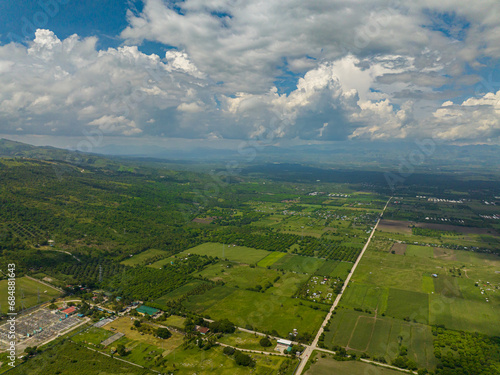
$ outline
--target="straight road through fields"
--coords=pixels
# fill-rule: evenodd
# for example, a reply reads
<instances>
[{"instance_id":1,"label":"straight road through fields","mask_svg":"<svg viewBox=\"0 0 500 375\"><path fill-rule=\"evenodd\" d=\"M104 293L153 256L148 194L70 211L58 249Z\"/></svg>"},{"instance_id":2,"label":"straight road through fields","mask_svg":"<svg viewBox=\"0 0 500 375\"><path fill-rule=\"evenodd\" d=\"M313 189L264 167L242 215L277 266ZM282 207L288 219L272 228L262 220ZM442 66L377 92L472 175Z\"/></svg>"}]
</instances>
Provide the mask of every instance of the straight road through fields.
<instances>
[{"instance_id":1,"label":"straight road through fields","mask_svg":"<svg viewBox=\"0 0 500 375\"><path fill-rule=\"evenodd\" d=\"M334 310L337 306L344 292L347 287L350 280L355 271L367 248L387 207L392 197L387 201L387 202L378 219L366 243L348 275L340 292L332 305L330 310L311 345L307 346L301 356L301 361L294 375L301 375L308 360L313 351L317 349L317 344L321 335L323 332L326 325L330 319Z\"/></svg>"}]
</instances>

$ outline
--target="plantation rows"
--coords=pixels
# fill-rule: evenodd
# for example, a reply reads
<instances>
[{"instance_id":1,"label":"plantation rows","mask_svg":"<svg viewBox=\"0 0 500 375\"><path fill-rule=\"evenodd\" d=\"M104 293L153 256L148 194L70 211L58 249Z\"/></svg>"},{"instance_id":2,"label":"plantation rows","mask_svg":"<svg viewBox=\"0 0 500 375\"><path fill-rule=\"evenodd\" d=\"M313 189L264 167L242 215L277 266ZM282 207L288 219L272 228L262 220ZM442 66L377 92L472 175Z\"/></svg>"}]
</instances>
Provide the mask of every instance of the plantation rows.
<instances>
[{"instance_id":1,"label":"plantation rows","mask_svg":"<svg viewBox=\"0 0 500 375\"><path fill-rule=\"evenodd\" d=\"M104 261L94 260L87 263L66 263L59 265L55 268L55 273L61 273L65 275L71 275L74 283L78 283L99 282L100 272L102 276L102 280L105 280L125 270L125 266L108 260Z\"/></svg>"},{"instance_id":2,"label":"plantation rows","mask_svg":"<svg viewBox=\"0 0 500 375\"><path fill-rule=\"evenodd\" d=\"M214 233L208 238L212 242L216 242L228 244L233 244L271 251L275 251L286 252L291 246L299 241L301 237L297 235L289 234L276 233L254 234L242 232L228 232L227 231Z\"/></svg>"}]
</instances>

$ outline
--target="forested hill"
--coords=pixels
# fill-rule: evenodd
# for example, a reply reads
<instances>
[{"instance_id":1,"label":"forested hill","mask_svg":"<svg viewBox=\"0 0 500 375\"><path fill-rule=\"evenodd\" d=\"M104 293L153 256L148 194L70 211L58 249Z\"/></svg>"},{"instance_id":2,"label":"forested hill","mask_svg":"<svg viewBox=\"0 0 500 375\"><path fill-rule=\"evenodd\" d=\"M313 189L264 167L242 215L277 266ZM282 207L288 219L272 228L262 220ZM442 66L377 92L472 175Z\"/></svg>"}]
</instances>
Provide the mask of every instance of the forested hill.
<instances>
[{"instance_id":1,"label":"forested hill","mask_svg":"<svg viewBox=\"0 0 500 375\"><path fill-rule=\"evenodd\" d=\"M69 162L18 157L14 158L2 157L0 161L0 208L2 216L0 239L1 260L18 261L19 268L31 268L35 264L43 264L47 258L54 258L54 254L39 250L48 250L48 240L54 240L58 249L71 252L81 259L87 257L94 258L103 257L117 260L152 247L178 251L199 242L196 225L190 224L196 210L195 197L189 185L193 188L202 188L208 180L206 176L183 172L138 168L132 172L125 167L118 170L96 167L82 167Z\"/></svg>"}]
</instances>

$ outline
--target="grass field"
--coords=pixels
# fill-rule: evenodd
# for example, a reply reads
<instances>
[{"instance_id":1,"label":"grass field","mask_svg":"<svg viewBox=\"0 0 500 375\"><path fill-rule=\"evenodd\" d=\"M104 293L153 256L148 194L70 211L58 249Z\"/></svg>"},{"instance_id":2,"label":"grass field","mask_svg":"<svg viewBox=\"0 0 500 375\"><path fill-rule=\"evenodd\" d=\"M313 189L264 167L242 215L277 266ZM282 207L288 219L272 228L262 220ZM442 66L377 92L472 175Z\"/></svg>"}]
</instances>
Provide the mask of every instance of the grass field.
<instances>
[{"instance_id":1,"label":"grass field","mask_svg":"<svg viewBox=\"0 0 500 375\"><path fill-rule=\"evenodd\" d=\"M317 271L319 268L325 261L317 258L301 256L297 255L287 254L286 256L280 259L274 263L271 267L277 269L288 271L303 273L311 274Z\"/></svg>"},{"instance_id":2,"label":"grass field","mask_svg":"<svg viewBox=\"0 0 500 375\"><path fill-rule=\"evenodd\" d=\"M172 315L165 320L167 321L159 322L159 324L166 326L175 328L180 329L184 329L184 323L186 318L180 316Z\"/></svg>"},{"instance_id":3,"label":"grass field","mask_svg":"<svg viewBox=\"0 0 500 375\"><path fill-rule=\"evenodd\" d=\"M101 342L114 335L114 332L109 331L102 328L90 327L86 330L72 337L71 339L76 342L83 343L90 343L96 345L100 344Z\"/></svg>"},{"instance_id":4,"label":"grass field","mask_svg":"<svg viewBox=\"0 0 500 375\"><path fill-rule=\"evenodd\" d=\"M254 354L250 356L256 361L256 365L254 369L237 365L232 357L222 354L222 347L214 347L206 351L196 348L183 349L179 348L167 356L166 368L161 369L165 373L173 373L181 375L246 375L250 373L258 375L273 375L277 373L282 362L287 359L283 357Z\"/></svg>"},{"instance_id":5,"label":"grass field","mask_svg":"<svg viewBox=\"0 0 500 375\"><path fill-rule=\"evenodd\" d=\"M314 274L316 275L333 277L334 278L340 277L341 279L345 280L353 266L353 263L347 262L342 262L330 260L326 260L321 266Z\"/></svg>"},{"instance_id":6,"label":"grass field","mask_svg":"<svg viewBox=\"0 0 500 375\"><path fill-rule=\"evenodd\" d=\"M268 255L269 255L269 252L264 250L260 250L242 246L225 245L218 243L206 243L187 250L177 255L192 254L206 255L210 256L245 264L255 264Z\"/></svg>"},{"instance_id":7,"label":"grass field","mask_svg":"<svg viewBox=\"0 0 500 375\"><path fill-rule=\"evenodd\" d=\"M122 264L130 266L143 265L150 259L157 256L168 256L170 253L166 251L157 249L149 249L145 251L144 251L129 258L121 262L121 264Z\"/></svg>"},{"instance_id":8,"label":"grass field","mask_svg":"<svg viewBox=\"0 0 500 375\"><path fill-rule=\"evenodd\" d=\"M50 301L51 299L59 296L60 292L50 287L33 280L26 277L22 277L17 279L16 280L16 309L19 310L24 306L24 308L28 308L44 302ZM0 280L0 298L1 312L6 313L8 309L8 280Z\"/></svg>"},{"instance_id":9,"label":"grass field","mask_svg":"<svg viewBox=\"0 0 500 375\"><path fill-rule=\"evenodd\" d=\"M286 253L282 252L272 252L263 259L258 262L257 265L261 267L267 267L273 265L276 261L280 259L286 255Z\"/></svg>"},{"instance_id":10,"label":"grass field","mask_svg":"<svg viewBox=\"0 0 500 375\"><path fill-rule=\"evenodd\" d=\"M228 262L220 262L206 268L200 272L196 272L195 275L201 275L201 277L207 278L213 281L222 281L229 286L234 287L245 288L254 287L258 285L264 286L268 282L272 283L276 277L282 274L276 270L258 267L251 268L247 265L238 265L228 264Z\"/></svg>"},{"instance_id":11,"label":"grass field","mask_svg":"<svg viewBox=\"0 0 500 375\"><path fill-rule=\"evenodd\" d=\"M286 272L281 275L280 279L274 283L273 287L266 290L266 294L270 293L278 296L292 297L303 283L306 282L309 277L308 275L290 272Z\"/></svg>"},{"instance_id":12,"label":"grass field","mask_svg":"<svg viewBox=\"0 0 500 375\"><path fill-rule=\"evenodd\" d=\"M370 364L357 361L337 361L328 356L321 358L321 355L317 355L317 361L311 365L311 367L304 373L307 375L325 375L338 374L361 375L401 375L402 373L398 371L377 366Z\"/></svg>"},{"instance_id":13,"label":"grass field","mask_svg":"<svg viewBox=\"0 0 500 375\"><path fill-rule=\"evenodd\" d=\"M408 245L407 244L406 252L406 256L413 256L429 258L433 258L434 256L434 248L429 246Z\"/></svg>"},{"instance_id":14,"label":"grass field","mask_svg":"<svg viewBox=\"0 0 500 375\"><path fill-rule=\"evenodd\" d=\"M274 340L270 339L272 346L268 347L262 347L259 342L264 336L256 335L238 330L237 329L234 333L230 334L226 334L218 340L218 342L240 348L254 350L270 352L274 352L277 342Z\"/></svg>"},{"instance_id":15,"label":"grass field","mask_svg":"<svg viewBox=\"0 0 500 375\"><path fill-rule=\"evenodd\" d=\"M187 308L195 312L216 320L227 318L240 327L252 326L260 331L270 331L275 330L284 337L295 328L300 332L313 332L318 329L326 313L327 306L322 305L311 302L302 302L297 299L238 289L224 287L215 287L202 295L190 296L188 301L184 303ZM311 307L318 307L317 311Z\"/></svg>"}]
</instances>

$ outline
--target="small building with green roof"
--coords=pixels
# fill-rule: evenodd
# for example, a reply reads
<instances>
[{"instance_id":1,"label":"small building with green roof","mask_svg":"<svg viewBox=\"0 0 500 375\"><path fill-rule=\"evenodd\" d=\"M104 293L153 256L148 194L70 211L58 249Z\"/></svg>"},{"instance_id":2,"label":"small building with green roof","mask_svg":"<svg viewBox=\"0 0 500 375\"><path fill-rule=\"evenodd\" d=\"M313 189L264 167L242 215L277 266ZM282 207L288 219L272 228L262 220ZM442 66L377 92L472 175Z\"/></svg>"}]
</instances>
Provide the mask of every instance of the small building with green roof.
<instances>
[{"instance_id":1,"label":"small building with green roof","mask_svg":"<svg viewBox=\"0 0 500 375\"><path fill-rule=\"evenodd\" d=\"M160 310L155 308L143 305L142 305L136 309L137 312L142 315L147 315L145 314L152 316L160 312Z\"/></svg>"}]
</instances>

